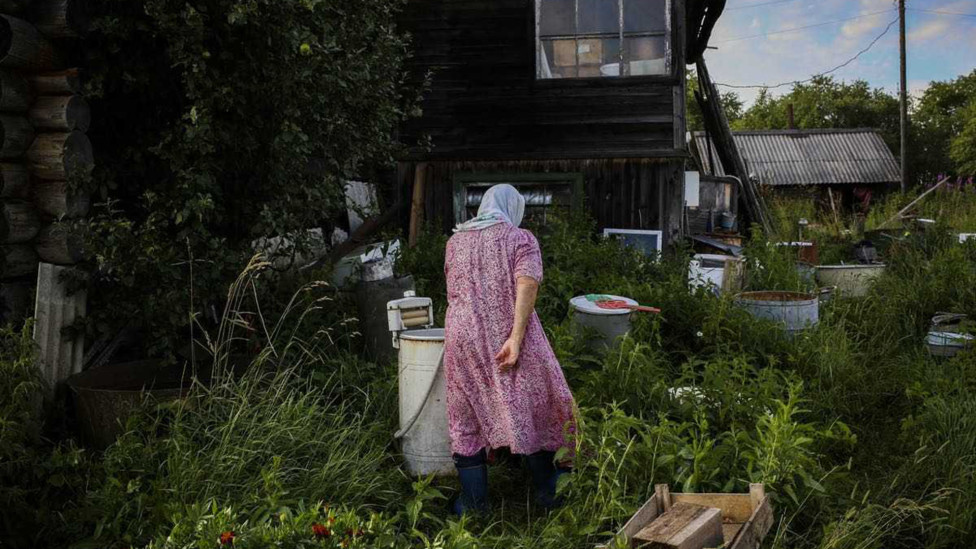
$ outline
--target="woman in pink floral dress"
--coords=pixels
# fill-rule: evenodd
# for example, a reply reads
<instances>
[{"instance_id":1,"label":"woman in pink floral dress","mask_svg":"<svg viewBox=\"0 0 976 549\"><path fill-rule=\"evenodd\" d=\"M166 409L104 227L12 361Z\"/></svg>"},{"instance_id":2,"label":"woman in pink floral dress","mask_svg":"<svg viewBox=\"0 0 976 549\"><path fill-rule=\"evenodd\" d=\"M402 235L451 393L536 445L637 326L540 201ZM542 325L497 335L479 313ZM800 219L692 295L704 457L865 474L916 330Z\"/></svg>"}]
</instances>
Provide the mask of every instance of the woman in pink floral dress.
<instances>
[{"instance_id":1,"label":"woman in pink floral dress","mask_svg":"<svg viewBox=\"0 0 976 549\"><path fill-rule=\"evenodd\" d=\"M445 263L449 307L447 312L444 363L447 380L447 403L452 448L463 491L455 504L456 513L487 508L487 450L507 447L512 453L524 455L533 479L538 503L551 508L555 503L555 485L561 470L553 463L556 450L573 444L568 435L574 432L574 400L533 306L543 274L539 244L531 233L518 227L524 214L524 198L511 185L496 185L485 192L477 217L457 227L456 233L447 244Z\"/></svg>"}]
</instances>

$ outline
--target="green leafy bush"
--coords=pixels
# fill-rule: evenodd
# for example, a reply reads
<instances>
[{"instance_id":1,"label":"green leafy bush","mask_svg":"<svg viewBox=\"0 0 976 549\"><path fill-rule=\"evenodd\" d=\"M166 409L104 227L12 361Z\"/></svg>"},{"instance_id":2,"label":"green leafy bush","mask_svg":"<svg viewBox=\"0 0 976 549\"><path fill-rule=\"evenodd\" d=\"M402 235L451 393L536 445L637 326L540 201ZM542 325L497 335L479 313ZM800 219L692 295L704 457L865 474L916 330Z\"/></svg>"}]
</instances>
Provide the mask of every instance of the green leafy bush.
<instances>
[{"instance_id":1,"label":"green leafy bush","mask_svg":"<svg viewBox=\"0 0 976 549\"><path fill-rule=\"evenodd\" d=\"M389 164L394 148L393 129L416 108L417 94L404 82L407 39L394 22L403 0L199 0L113 0L94 4L94 31L85 44L91 70L90 91L94 121L90 133L99 158L90 188L103 203L92 220L90 249L97 266L92 308L102 329L134 324L142 329L151 352L170 350L194 315L197 322L220 322L215 312L223 309L223 293L253 253L251 242L260 237L288 237L300 248L308 244L306 230L324 226L332 214L344 208L343 181ZM288 259L294 247L284 245L277 253Z\"/></svg>"}]
</instances>

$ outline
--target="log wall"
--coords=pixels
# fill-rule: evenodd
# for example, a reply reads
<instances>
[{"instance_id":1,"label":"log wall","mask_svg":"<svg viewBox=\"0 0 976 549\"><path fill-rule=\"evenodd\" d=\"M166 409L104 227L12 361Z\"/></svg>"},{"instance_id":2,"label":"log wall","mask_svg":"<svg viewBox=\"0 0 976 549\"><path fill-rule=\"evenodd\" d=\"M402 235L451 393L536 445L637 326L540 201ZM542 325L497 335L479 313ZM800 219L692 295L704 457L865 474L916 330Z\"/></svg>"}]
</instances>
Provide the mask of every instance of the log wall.
<instances>
[{"instance_id":1,"label":"log wall","mask_svg":"<svg viewBox=\"0 0 976 549\"><path fill-rule=\"evenodd\" d=\"M89 197L77 190L79 182L90 174L94 162L91 145L86 135L90 121L89 107L83 96L82 70L64 64L65 54L79 48L78 39L86 33L89 24L87 0L33 0L28 4L17 2L0 2L0 214L0 322L16 321L32 315L39 262L74 265L84 260L80 227L89 210ZM49 326L55 331L61 326Z\"/></svg>"}]
</instances>

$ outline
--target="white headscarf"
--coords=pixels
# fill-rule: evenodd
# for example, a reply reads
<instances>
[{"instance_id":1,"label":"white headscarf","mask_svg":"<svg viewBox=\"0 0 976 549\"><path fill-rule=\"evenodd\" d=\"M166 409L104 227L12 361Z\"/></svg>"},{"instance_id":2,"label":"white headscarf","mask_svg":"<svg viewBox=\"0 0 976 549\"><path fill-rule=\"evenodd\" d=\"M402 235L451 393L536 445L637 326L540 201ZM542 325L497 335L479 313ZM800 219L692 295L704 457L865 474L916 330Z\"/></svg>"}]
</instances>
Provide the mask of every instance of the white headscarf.
<instances>
[{"instance_id":1,"label":"white headscarf","mask_svg":"<svg viewBox=\"0 0 976 549\"><path fill-rule=\"evenodd\" d=\"M525 198L510 184L499 184L491 187L484 194L476 217L457 226L454 232L477 231L502 223L509 223L517 227L521 224L523 218L525 206Z\"/></svg>"}]
</instances>

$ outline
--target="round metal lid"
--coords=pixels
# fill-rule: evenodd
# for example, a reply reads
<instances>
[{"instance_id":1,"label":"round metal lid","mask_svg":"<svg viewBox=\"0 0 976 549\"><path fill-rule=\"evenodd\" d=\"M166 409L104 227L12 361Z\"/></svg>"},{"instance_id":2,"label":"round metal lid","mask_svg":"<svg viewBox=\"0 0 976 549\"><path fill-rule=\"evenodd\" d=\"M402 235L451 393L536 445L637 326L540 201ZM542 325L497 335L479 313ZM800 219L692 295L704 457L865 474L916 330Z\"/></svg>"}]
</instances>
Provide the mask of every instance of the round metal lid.
<instances>
[{"instance_id":1,"label":"round metal lid","mask_svg":"<svg viewBox=\"0 0 976 549\"><path fill-rule=\"evenodd\" d=\"M586 296L579 296L570 300L570 305L575 310L587 314L606 316L625 315L632 313L627 309L605 309L600 307L595 303L587 300ZM626 297L618 296L608 296L615 300L620 300L624 301L630 305L638 306L638 302Z\"/></svg>"},{"instance_id":2,"label":"round metal lid","mask_svg":"<svg viewBox=\"0 0 976 549\"><path fill-rule=\"evenodd\" d=\"M433 328L429 329L408 330L400 333L400 338L404 340L417 341L443 341L445 338L445 330L442 328Z\"/></svg>"}]
</instances>

